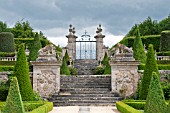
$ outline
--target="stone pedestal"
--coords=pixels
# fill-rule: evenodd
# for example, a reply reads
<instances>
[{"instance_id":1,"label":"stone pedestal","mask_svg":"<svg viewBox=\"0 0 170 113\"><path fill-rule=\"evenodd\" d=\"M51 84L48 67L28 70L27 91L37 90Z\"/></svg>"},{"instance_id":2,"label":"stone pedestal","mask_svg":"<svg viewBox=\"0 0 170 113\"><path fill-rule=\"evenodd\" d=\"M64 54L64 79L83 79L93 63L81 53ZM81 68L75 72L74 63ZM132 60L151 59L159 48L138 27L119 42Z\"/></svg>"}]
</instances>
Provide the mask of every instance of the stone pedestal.
<instances>
[{"instance_id":1,"label":"stone pedestal","mask_svg":"<svg viewBox=\"0 0 170 113\"><path fill-rule=\"evenodd\" d=\"M140 62L138 61L133 60L129 60L130 59L129 57L127 61L127 58L121 58L124 60L120 60L118 57L119 60L112 61L110 62L111 68L111 90L112 92L116 92L123 96L130 96L136 92L138 85L138 81L140 77L139 76L137 70L138 72L138 66Z\"/></svg>"},{"instance_id":2,"label":"stone pedestal","mask_svg":"<svg viewBox=\"0 0 170 113\"><path fill-rule=\"evenodd\" d=\"M47 98L51 96L51 95L60 91L60 69L61 61L57 60L56 58L56 54L54 50L56 49L51 45L52 46L47 46L39 50L39 55L36 61L31 61L31 63L33 66L33 90L39 92L39 94L42 96L40 97L45 97Z\"/></svg>"}]
</instances>

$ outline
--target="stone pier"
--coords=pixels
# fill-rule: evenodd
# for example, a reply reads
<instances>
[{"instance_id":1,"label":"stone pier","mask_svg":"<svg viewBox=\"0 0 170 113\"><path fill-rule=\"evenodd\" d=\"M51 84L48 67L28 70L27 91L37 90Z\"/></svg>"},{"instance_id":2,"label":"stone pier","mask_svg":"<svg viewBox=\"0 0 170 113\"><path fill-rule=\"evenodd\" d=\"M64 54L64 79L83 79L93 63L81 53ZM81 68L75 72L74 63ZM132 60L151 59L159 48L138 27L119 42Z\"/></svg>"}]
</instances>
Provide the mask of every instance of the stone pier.
<instances>
[{"instance_id":1,"label":"stone pier","mask_svg":"<svg viewBox=\"0 0 170 113\"><path fill-rule=\"evenodd\" d=\"M140 78L138 74L138 66L140 62L139 61L135 61L132 55L129 56L127 53L127 57L125 54L120 54L122 55L119 54L114 60L110 61L111 69L111 90L112 92L116 92L123 96L127 96L127 97L132 95L136 92L138 85L138 81Z\"/></svg>"},{"instance_id":2,"label":"stone pier","mask_svg":"<svg viewBox=\"0 0 170 113\"><path fill-rule=\"evenodd\" d=\"M61 61L57 61L56 57L55 52L53 53L49 52L45 53L40 53L39 51L40 54L36 61L31 61L31 63L33 66L33 90L39 92L39 95L40 93L41 97L45 97L47 98L51 96L51 95L60 91L60 69Z\"/></svg>"}]
</instances>

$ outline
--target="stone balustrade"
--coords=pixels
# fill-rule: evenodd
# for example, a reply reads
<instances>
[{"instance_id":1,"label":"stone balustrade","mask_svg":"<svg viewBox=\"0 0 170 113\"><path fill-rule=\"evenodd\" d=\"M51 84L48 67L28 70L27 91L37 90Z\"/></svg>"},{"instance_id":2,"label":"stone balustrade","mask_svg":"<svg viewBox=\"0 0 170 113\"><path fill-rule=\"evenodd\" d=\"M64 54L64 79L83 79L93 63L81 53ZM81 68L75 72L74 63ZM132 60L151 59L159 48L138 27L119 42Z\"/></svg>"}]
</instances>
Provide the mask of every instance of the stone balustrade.
<instances>
[{"instance_id":1,"label":"stone balustrade","mask_svg":"<svg viewBox=\"0 0 170 113\"><path fill-rule=\"evenodd\" d=\"M0 57L0 61L16 61L18 59L15 57Z\"/></svg>"},{"instance_id":2,"label":"stone balustrade","mask_svg":"<svg viewBox=\"0 0 170 113\"><path fill-rule=\"evenodd\" d=\"M170 56L157 56L156 59L159 60L170 60Z\"/></svg>"}]
</instances>

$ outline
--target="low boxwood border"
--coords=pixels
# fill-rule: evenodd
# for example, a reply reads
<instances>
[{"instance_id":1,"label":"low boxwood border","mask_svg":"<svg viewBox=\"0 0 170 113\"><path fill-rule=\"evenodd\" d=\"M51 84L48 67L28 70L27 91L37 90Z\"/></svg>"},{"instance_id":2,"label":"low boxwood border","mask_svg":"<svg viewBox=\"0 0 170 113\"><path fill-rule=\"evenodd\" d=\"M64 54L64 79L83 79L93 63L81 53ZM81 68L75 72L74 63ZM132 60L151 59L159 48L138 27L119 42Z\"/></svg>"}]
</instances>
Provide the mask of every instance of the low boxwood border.
<instances>
[{"instance_id":1,"label":"low boxwood border","mask_svg":"<svg viewBox=\"0 0 170 113\"><path fill-rule=\"evenodd\" d=\"M47 102L41 106L39 106L39 107L35 109L28 113L47 113L53 109L53 103L51 102Z\"/></svg>"},{"instance_id":2,"label":"low boxwood border","mask_svg":"<svg viewBox=\"0 0 170 113\"><path fill-rule=\"evenodd\" d=\"M24 105L26 113L47 113L53 109L53 103L52 102L42 101L27 101L22 103L24 103ZM1 110L5 103L6 102L0 102L0 110Z\"/></svg>"},{"instance_id":3,"label":"low boxwood border","mask_svg":"<svg viewBox=\"0 0 170 113\"><path fill-rule=\"evenodd\" d=\"M120 102L116 102L116 106L118 110L122 113L143 113L143 112L136 109L121 101Z\"/></svg>"}]
</instances>

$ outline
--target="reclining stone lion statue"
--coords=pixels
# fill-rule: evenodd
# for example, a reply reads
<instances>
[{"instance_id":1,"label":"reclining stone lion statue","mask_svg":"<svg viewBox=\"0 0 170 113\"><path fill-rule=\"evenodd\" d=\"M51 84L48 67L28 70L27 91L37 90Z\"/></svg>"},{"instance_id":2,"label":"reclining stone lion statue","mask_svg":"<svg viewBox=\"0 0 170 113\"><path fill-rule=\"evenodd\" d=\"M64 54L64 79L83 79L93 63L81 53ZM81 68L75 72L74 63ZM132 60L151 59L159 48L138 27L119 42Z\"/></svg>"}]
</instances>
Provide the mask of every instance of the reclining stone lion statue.
<instances>
[{"instance_id":1,"label":"reclining stone lion statue","mask_svg":"<svg viewBox=\"0 0 170 113\"><path fill-rule=\"evenodd\" d=\"M42 48L38 51L38 55L45 55L54 54L55 55L56 54L55 49L55 47L51 44L49 45L48 45L43 48Z\"/></svg>"},{"instance_id":2,"label":"reclining stone lion statue","mask_svg":"<svg viewBox=\"0 0 170 113\"><path fill-rule=\"evenodd\" d=\"M132 48L129 48L123 44L118 43L116 47L115 46L115 51L116 55L118 53L132 53L133 52Z\"/></svg>"}]
</instances>

